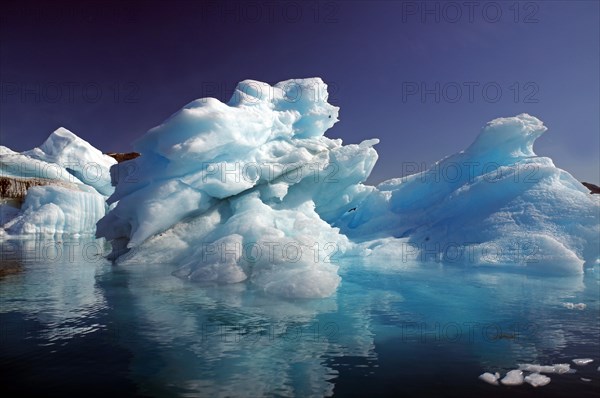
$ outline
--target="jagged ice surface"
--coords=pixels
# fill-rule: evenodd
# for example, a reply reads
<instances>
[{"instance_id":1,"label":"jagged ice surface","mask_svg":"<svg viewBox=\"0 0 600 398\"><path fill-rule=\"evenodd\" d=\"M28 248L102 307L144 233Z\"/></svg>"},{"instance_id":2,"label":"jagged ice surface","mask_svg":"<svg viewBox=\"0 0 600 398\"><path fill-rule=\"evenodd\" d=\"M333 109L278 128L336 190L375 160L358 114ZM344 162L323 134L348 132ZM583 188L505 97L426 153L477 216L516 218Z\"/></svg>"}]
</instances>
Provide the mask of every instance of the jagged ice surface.
<instances>
[{"instance_id":1,"label":"jagged ice surface","mask_svg":"<svg viewBox=\"0 0 600 398\"><path fill-rule=\"evenodd\" d=\"M467 263L485 266L514 265L541 272L562 274L581 273L585 261L595 262L598 257L599 244L599 201L570 174L554 166L551 159L537 156L533 151L533 141L547 130L541 121L527 114L522 114L515 117L496 119L487 124L472 145L465 150L440 161L430 169L406 178L389 180L380 184L361 204L357 210L335 224L352 239L363 240L383 239L376 243L364 244L362 254L369 255L376 246L380 252L422 260L431 260L431 252L445 262ZM402 251L397 250L398 239L385 239L390 236L403 239L406 243Z\"/></svg>"},{"instance_id":2,"label":"jagged ice surface","mask_svg":"<svg viewBox=\"0 0 600 398\"><path fill-rule=\"evenodd\" d=\"M377 160L376 139L349 146L323 135L337 121L338 108L327 103L327 86L317 78L283 81L273 86L252 80L241 82L227 105L213 98L195 100L138 140L133 148L143 156L117 165L111 169L115 190L107 202L115 207L98 223L97 236L109 239L113 245L112 257L122 264L141 262L171 263L179 266L174 275L201 283L216 284L249 281L264 291L290 297L323 297L332 294L339 283L336 261L346 256L358 256L365 261L394 264L404 260L408 253L417 260L434 249L436 260L494 266L512 266L546 273L581 274L584 262L598 259L599 204L573 176L555 167L550 158L538 157L533 151L533 143L546 129L541 121L527 114L490 121L470 147L439 162L430 170L406 178L389 180L376 187L363 185Z\"/></svg>"},{"instance_id":3,"label":"jagged ice surface","mask_svg":"<svg viewBox=\"0 0 600 398\"><path fill-rule=\"evenodd\" d=\"M323 133L337 121L338 108L327 103L326 86L318 79L296 82L283 82L271 87L264 83L249 81L240 83L229 105L212 99L194 101L138 141L134 147L142 156L113 168L120 178L109 203L118 202L113 210L98 223L98 235L112 240L115 248L133 249L119 259L119 263L142 261L172 262L181 266L175 274L202 283L232 283L248 279L266 291L290 297L324 297L335 291L340 279L330 256L346 249L347 238L321 218L316 209L319 195L329 212L345 212L345 203L324 203L330 199L320 191L330 187L342 191L367 177L376 159L376 152L370 147L374 142L343 147L340 141L323 137ZM322 177L333 158L348 177L336 183L324 181ZM136 176L126 174L126 168L131 161L135 163Z\"/></svg>"},{"instance_id":4,"label":"jagged ice surface","mask_svg":"<svg viewBox=\"0 0 600 398\"><path fill-rule=\"evenodd\" d=\"M115 189L111 186L110 167L116 163L114 159L103 154L97 149L65 128L59 128L51 134L41 146L22 153L18 153L0 145L0 176L10 181L14 192L8 192L8 196L19 199L0 202L1 216L0 235L57 234L95 234L97 221L103 217L108 207L104 201Z\"/></svg>"}]
</instances>

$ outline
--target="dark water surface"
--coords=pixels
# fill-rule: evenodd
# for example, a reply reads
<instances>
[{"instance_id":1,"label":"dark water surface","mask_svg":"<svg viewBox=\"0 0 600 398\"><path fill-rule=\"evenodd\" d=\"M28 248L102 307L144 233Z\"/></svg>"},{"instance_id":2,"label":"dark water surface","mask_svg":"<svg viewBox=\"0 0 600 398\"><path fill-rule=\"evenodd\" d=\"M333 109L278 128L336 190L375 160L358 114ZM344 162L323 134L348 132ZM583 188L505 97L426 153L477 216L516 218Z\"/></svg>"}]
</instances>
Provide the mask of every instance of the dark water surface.
<instances>
[{"instance_id":1,"label":"dark water surface","mask_svg":"<svg viewBox=\"0 0 600 398\"><path fill-rule=\"evenodd\" d=\"M4 397L31 394L42 396L344 396L528 397L600 397L600 270L598 265L576 278L529 276L523 274L431 265L409 267L405 264L366 266L358 261L341 264L342 283L334 297L320 300L284 300L266 296L243 284L204 288L171 276L173 265L140 265L117 268L101 258L92 241L3 242L0 281L0 379ZM512 387L488 385L477 378L485 371L505 373L521 363L570 363L577 373L550 374L551 384L536 388L526 384ZM578 367L571 362L572 358L594 358L593 364ZM584 310L565 308L567 302L587 304Z\"/></svg>"}]
</instances>

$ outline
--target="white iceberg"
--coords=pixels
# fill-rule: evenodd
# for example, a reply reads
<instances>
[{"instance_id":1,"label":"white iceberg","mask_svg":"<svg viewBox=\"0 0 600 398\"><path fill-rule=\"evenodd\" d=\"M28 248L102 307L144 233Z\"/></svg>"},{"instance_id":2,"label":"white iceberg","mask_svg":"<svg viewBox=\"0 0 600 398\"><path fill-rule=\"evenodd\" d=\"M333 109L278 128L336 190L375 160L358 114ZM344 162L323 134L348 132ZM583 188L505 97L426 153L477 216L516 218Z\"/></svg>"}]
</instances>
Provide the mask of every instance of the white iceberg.
<instances>
[{"instance_id":1,"label":"white iceberg","mask_svg":"<svg viewBox=\"0 0 600 398\"><path fill-rule=\"evenodd\" d=\"M281 82L274 87L250 80L241 83L228 106L213 99L194 101L136 142L133 148L143 156L132 161L137 174L131 179L124 162L112 169L118 183L108 202L117 204L98 224L98 236L112 240L115 257L131 249L117 260L121 264L152 261L174 263L180 266L175 275L203 283L234 283L248 279L267 292L289 297L325 297L334 292L340 280L332 257L346 250L348 239L320 217L313 199L316 195L325 200L366 179L376 161L376 153L371 147L375 140L361 145L342 146L341 141L323 137L323 133L337 121L338 108L327 103L326 87L320 79ZM327 179L331 164L342 170L335 183ZM336 202L332 201L327 210L336 212Z\"/></svg>"},{"instance_id":2,"label":"white iceberg","mask_svg":"<svg viewBox=\"0 0 600 398\"><path fill-rule=\"evenodd\" d=\"M335 260L348 256L392 257L393 262L428 260L467 263L480 266L509 266L551 274L581 274L585 261L594 262L598 257L600 229L599 202L569 173L555 167L551 160L534 154L532 144L547 129L540 120L527 114L490 121L470 147L437 163L432 169L404 178L390 180L373 187L364 184L377 159L374 139L353 146L323 136L338 120L338 108L327 102L327 87L320 78L282 81L273 86L250 80L239 83L231 100L226 104L211 98L193 101L137 141L133 148L143 156L111 168L115 191L107 201L114 207L97 224L97 236L109 239L114 247L111 257L119 263L156 262L179 265L175 275L202 283L233 283L248 280L265 291L291 297L321 297L333 294L340 280Z\"/></svg>"},{"instance_id":3,"label":"white iceberg","mask_svg":"<svg viewBox=\"0 0 600 398\"><path fill-rule=\"evenodd\" d=\"M25 152L18 153L0 145L0 176L4 185L0 205L0 236L7 236L38 234L84 234L93 235L96 230L95 223L103 217L108 207L104 201L115 190L111 185L109 168L117 162L65 128L59 128L51 134L41 146Z\"/></svg>"},{"instance_id":4,"label":"white iceberg","mask_svg":"<svg viewBox=\"0 0 600 398\"><path fill-rule=\"evenodd\" d=\"M542 122L531 116L524 114L514 117L497 119L487 124L473 144L464 151L443 159L427 171L382 183L359 204L356 210L334 224L353 240L367 240L380 239L378 247L392 246L386 252L404 260L435 261L483 266L512 266L549 274L581 274L586 261L593 263L598 257L600 229L599 208L600 202L590 194L585 187L568 173L555 167L551 159L537 156L533 151L533 143L546 129ZM371 242L362 245L364 254L370 254ZM403 239L388 239L389 236Z\"/></svg>"}]
</instances>

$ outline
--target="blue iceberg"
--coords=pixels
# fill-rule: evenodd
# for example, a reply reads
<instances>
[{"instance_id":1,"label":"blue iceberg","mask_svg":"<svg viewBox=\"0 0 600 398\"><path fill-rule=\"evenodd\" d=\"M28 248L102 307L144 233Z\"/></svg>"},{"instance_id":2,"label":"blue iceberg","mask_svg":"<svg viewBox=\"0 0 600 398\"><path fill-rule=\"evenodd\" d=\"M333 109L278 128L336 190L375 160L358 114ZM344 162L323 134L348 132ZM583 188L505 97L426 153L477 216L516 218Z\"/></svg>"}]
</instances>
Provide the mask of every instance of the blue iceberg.
<instances>
[{"instance_id":1,"label":"blue iceberg","mask_svg":"<svg viewBox=\"0 0 600 398\"><path fill-rule=\"evenodd\" d=\"M222 284L246 281L266 292L284 297L325 297L334 293L341 280L338 271L346 259L395 266L432 261L540 272L546 274L581 274L585 264L599 261L600 201L568 173L554 166L551 159L535 155L532 144L547 129L539 119L526 114L493 120L487 124L469 148L440 161L427 171L372 186L364 184L377 160L376 139L344 146L341 139L330 139L323 134L337 122L339 109L327 102L327 85L319 78L284 81L273 85L251 80L240 82L227 105L213 98L194 100L134 143L134 148L142 156L111 167L114 192L107 200L112 209L97 223L97 236L111 241L113 250L110 256L117 264L161 263L177 265L174 275L204 284Z\"/></svg>"},{"instance_id":2,"label":"blue iceberg","mask_svg":"<svg viewBox=\"0 0 600 398\"><path fill-rule=\"evenodd\" d=\"M111 157L106 155L65 128L59 128L50 135L42 145L31 150L20 153L15 152L5 146L0 146L0 177L3 185L2 196L0 200L0 237L66 234L93 235L96 231L96 223L109 210L105 200L114 191L111 182L109 169L117 162Z\"/></svg>"}]
</instances>

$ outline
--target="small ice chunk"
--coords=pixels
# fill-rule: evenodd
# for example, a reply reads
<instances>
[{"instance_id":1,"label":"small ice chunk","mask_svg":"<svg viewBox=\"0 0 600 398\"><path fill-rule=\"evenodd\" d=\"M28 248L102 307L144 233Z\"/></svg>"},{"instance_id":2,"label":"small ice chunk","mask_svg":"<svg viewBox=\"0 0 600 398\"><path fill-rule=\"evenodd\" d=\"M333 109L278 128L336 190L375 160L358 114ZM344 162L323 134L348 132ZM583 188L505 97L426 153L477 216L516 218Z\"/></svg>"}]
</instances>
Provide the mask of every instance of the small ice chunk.
<instances>
[{"instance_id":1,"label":"small ice chunk","mask_svg":"<svg viewBox=\"0 0 600 398\"><path fill-rule=\"evenodd\" d=\"M570 366L570 364L555 364L551 366L553 366L555 370L554 373L562 374L567 373L571 371Z\"/></svg>"},{"instance_id":2,"label":"small ice chunk","mask_svg":"<svg viewBox=\"0 0 600 398\"><path fill-rule=\"evenodd\" d=\"M505 377L501 380L502 384L507 385L519 385L523 384L524 380L523 373L522 371L517 369L518 370L512 370L507 373Z\"/></svg>"},{"instance_id":3,"label":"small ice chunk","mask_svg":"<svg viewBox=\"0 0 600 398\"><path fill-rule=\"evenodd\" d=\"M534 387L543 386L549 384L551 380L550 378L546 376L539 373L533 373L527 376L526 376L524 380L528 383Z\"/></svg>"},{"instance_id":4,"label":"small ice chunk","mask_svg":"<svg viewBox=\"0 0 600 398\"><path fill-rule=\"evenodd\" d=\"M585 382L591 382L592 380L593 379L585 378L582 377L579 379Z\"/></svg>"},{"instance_id":5,"label":"small ice chunk","mask_svg":"<svg viewBox=\"0 0 600 398\"><path fill-rule=\"evenodd\" d=\"M519 369L522 370L530 372L543 373L552 373L554 372L554 368L552 366L535 364L519 364Z\"/></svg>"},{"instance_id":6,"label":"small ice chunk","mask_svg":"<svg viewBox=\"0 0 600 398\"><path fill-rule=\"evenodd\" d=\"M568 364L541 365L537 364L519 364L519 369L525 371L536 373L553 373L562 374L570 372L570 365Z\"/></svg>"},{"instance_id":7,"label":"small ice chunk","mask_svg":"<svg viewBox=\"0 0 600 398\"><path fill-rule=\"evenodd\" d=\"M485 382L489 384L496 385L498 385L498 379L500 378L500 374L497 372L493 374L488 372L487 372L480 375L479 378L480 379Z\"/></svg>"},{"instance_id":8,"label":"small ice chunk","mask_svg":"<svg viewBox=\"0 0 600 398\"><path fill-rule=\"evenodd\" d=\"M587 305L583 303L575 303L567 302L562 305L568 309L572 309L583 310L585 309Z\"/></svg>"},{"instance_id":9,"label":"small ice chunk","mask_svg":"<svg viewBox=\"0 0 600 398\"><path fill-rule=\"evenodd\" d=\"M588 365L588 364L593 362L593 359L589 358L575 358L577 359L573 359L572 362L579 366L583 366Z\"/></svg>"}]
</instances>

